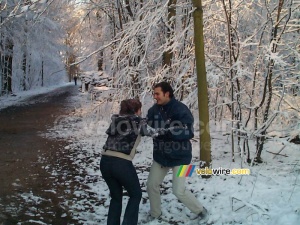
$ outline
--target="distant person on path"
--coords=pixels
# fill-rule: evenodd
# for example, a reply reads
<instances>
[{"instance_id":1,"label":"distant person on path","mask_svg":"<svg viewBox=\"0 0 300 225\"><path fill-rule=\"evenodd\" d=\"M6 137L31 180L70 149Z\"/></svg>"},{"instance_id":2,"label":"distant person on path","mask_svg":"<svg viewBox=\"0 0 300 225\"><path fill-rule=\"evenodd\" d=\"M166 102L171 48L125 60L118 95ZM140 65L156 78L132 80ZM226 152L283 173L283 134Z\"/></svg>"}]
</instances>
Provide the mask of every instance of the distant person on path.
<instances>
[{"instance_id":1,"label":"distant person on path","mask_svg":"<svg viewBox=\"0 0 300 225\"><path fill-rule=\"evenodd\" d=\"M74 76L74 82L76 86L77 84L77 75Z\"/></svg>"},{"instance_id":2,"label":"distant person on path","mask_svg":"<svg viewBox=\"0 0 300 225\"><path fill-rule=\"evenodd\" d=\"M206 210L202 205L190 191L186 189L185 182L186 178L176 176L181 165L186 165L190 164L192 157L192 146L190 140L194 136L193 127L194 118L191 112L186 105L176 100L173 95L173 90L169 83L165 82L160 82L154 86L154 98L157 102L148 111L147 117L148 121L148 125L158 131L157 136L153 138L153 163L151 167L147 183L147 190L150 202L150 220L153 220L162 216L161 204L160 187L169 170L171 169L173 173L172 186L173 194L192 212L190 215L190 219L205 219L207 214Z\"/></svg>"},{"instance_id":3,"label":"distant person on path","mask_svg":"<svg viewBox=\"0 0 300 225\"><path fill-rule=\"evenodd\" d=\"M127 204L123 220L122 225L137 225L138 219L139 206L142 195L142 192L137 174L132 162L136 149L141 137L140 132L140 127L142 123L141 114L141 109L142 105L140 101L136 99L129 99L121 101L120 113L112 116L112 121L107 131L108 137L102 151L102 156L100 164L100 169L103 177L109 188L111 197L107 221L107 225L120 225L121 223L122 201L123 187L127 190L129 196L129 200Z\"/></svg>"}]
</instances>

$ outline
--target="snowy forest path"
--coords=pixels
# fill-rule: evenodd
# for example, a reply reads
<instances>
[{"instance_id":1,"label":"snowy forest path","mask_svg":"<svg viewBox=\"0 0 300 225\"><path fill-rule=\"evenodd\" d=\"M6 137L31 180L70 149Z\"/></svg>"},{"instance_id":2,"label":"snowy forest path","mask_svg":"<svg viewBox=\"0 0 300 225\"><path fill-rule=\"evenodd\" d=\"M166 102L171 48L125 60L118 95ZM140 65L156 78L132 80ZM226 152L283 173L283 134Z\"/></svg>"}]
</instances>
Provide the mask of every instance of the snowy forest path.
<instances>
[{"instance_id":1,"label":"snowy forest path","mask_svg":"<svg viewBox=\"0 0 300 225\"><path fill-rule=\"evenodd\" d=\"M59 156L58 152L65 146L65 140L52 140L44 138L40 134L44 132L54 124L57 118L63 115L67 115L74 107L74 103L71 97L79 93L78 86L68 85L45 94L41 94L28 98L22 102L23 104L16 106L11 106L4 109L0 110L0 225L17 224L35 224L35 221L43 221L43 224L66 224L73 223L71 216L64 212L63 200L60 196L64 195L63 187L57 187L54 181L54 177L44 169L49 163L54 164L59 161Z\"/></svg>"}]
</instances>

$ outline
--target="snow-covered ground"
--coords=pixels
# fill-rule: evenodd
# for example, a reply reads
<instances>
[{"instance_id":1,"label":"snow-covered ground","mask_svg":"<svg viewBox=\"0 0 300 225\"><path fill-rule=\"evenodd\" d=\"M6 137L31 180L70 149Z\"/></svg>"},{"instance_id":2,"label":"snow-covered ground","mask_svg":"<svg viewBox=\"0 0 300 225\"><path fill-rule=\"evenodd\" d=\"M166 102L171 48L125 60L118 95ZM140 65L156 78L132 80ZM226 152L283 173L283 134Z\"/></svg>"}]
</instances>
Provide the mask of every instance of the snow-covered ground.
<instances>
[{"instance_id":1,"label":"snow-covered ground","mask_svg":"<svg viewBox=\"0 0 300 225\"><path fill-rule=\"evenodd\" d=\"M280 140L268 142L262 156L265 162L251 167L236 153L235 162L231 162L231 149L230 138L223 134L228 133L225 126L212 126L212 168L250 168L251 175L225 175L213 176L209 179L202 178L195 173L187 179L188 188L192 190L200 201L208 210L210 214L208 224L222 225L227 224L245 224L296 225L300 225L300 162L300 150L299 145L290 144L280 153L287 156L275 155L268 152L277 153L282 147ZM105 102L101 103L89 101L87 94L81 94L75 102L82 102L82 107L78 108L73 115L60 119L56 127L49 131L48 136L69 139L69 145L65 147L65 153L69 155L80 173L87 173L85 179L78 177L78 182L84 182L90 189L76 191L77 196L88 196L78 201L65 203L71 207L73 215L85 224L105 224L110 199L107 185L103 180L99 171L100 153L106 137L105 131L109 124L111 114L118 111L118 103ZM138 152L133 162L137 169L143 191L143 197L140 207L139 221L143 220L149 212L149 202L145 187L149 169L152 161L152 142L151 138L144 137L138 148ZM169 173L163 182L162 191L162 203L163 213L177 223L172 224L198 224L194 221L190 221L186 215L188 211L176 198L172 193L171 182L171 173ZM199 165L199 143L197 137L193 142L193 165ZM145 99L147 103L143 108L144 115L148 108L152 103L149 99ZM92 193L98 200L91 201L88 197ZM127 203L127 197L124 197L123 211ZM158 222L141 223L142 224L156 225ZM255 149L252 145L252 157ZM168 224L162 221L161 224ZM196 133L196 137L200 134Z\"/></svg>"},{"instance_id":2,"label":"snow-covered ground","mask_svg":"<svg viewBox=\"0 0 300 225\"><path fill-rule=\"evenodd\" d=\"M250 168L251 175L223 175L213 176L209 179L202 178L195 173L190 177L186 178L188 183L187 187L192 190L199 200L208 210L210 215L208 224L223 225L229 224L270 225L300 225L300 219L300 150L299 145L291 144L284 148L280 155L275 155L268 152L277 153L282 147L281 141L286 143L285 140L270 141L266 145L262 155L264 163L258 165L250 166L236 153L235 162L231 162L231 149L230 138L224 134L228 133L226 126L216 126L212 124L211 132L212 142L212 168ZM105 132L109 124L111 114L118 112L118 103L108 102L90 102L88 94L82 93L74 97L77 107L70 115L58 118L53 128L43 135L49 138L67 139L68 144L64 149L63 155L72 161L73 168L72 179L83 185L71 186L68 172L59 165L49 165L44 168L54 177L62 174L66 179L60 179L60 184L65 186L66 194L71 193L77 197L66 199L62 207L69 210L71 216L82 224L106 224L106 220L110 198L108 188L101 176L99 168L102 147L106 139ZM147 223L141 222L147 215L149 211L149 202L145 186L152 159L152 138L144 137L138 148L138 152L133 162L137 169L143 192L143 198L140 205L139 222L144 225L171 224L164 222L151 222ZM197 224L196 221L190 221L187 216L188 211L176 198L172 193L171 182L171 172L165 179L162 186L162 203L163 213L174 221L172 224ZM199 143L197 137L200 135L196 132L193 142L193 159L192 164L198 167L199 161ZM142 108L144 114L152 103L149 98L144 100L148 103ZM127 203L126 195L123 202L123 212ZM252 157L254 153L253 145L251 151ZM195 116L196 121L195 128L197 128L197 116ZM24 198L29 197L23 192ZM81 108L77 106L80 101ZM48 159L40 159L46 162ZM40 223L45 224L41 219Z\"/></svg>"}]
</instances>

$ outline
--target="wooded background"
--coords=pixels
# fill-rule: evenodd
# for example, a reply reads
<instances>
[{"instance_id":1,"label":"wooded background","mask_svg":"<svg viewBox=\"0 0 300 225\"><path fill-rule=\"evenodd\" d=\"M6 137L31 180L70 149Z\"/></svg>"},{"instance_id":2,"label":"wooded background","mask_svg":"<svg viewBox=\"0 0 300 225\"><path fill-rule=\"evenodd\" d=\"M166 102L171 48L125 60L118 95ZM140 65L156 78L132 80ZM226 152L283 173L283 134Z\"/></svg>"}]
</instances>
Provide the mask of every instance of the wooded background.
<instances>
[{"instance_id":1,"label":"wooded background","mask_svg":"<svg viewBox=\"0 0 300 225\"><path fill-rule=\"evenodd\" d=\"M101 70L113 78L113 87L122 87L115 99L131 97L143 97L152 92L152 84L163 79L171 82L175 90L176 96L192 109L198 109L197 88L205 88L197 85L194 46L193 5L191 0L87 0L83 1L53 0L27 0L23 1L11 0L0 2L0 96L57 84L63 81L71 81L74 76L82 71ZM209 97L210 119L217 127L227 123L237 140L237 146L232 146L250 161L249 140L255 140L256 159L261 162L261 154L266 140L283 138L282 144L299 140L300 122L299 78L300 74L300 1L290 0L202 0L203 8L205 58Z\"/></svg>"}]
</instances>

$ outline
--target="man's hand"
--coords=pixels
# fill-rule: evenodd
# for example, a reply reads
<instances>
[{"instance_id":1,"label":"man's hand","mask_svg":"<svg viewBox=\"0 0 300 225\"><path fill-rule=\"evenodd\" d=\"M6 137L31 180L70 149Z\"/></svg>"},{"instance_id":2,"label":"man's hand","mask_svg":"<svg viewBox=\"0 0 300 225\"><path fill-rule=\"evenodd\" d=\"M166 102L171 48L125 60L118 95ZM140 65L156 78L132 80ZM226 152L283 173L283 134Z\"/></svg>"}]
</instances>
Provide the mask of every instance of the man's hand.
<instances>
[{"instance_id":1,"label":"man's hand","mask_svg":"<svg viewBox=\"0 0 300 225\"><path fill-rule=\"evenodd\" d=\"M159 128L155 129L157 131L152 135L153 139L155 137L161 136L166 134L168 130L163 128Z\"/></svg>"},{"instance_id":2,"label":"man's hand","mask_svg":"<svg viewBox=\"0 0 300 225\"><path fill-rule=\"evenodd\" d=\"M145 135L145 136L149 136L153 138L154 138L165 135L173 134L175 132L180 132L175 130L177 129L181 129L185 130L188 129L187 125L177 126L172 127L168 128L155 128L157 129L150 127L148 124L146 128L147 130L147 131Z\"/></svg>"},{"instance_id":3,"label":"man's hand","mask_svg":"<svg viewBox=\"0 0 300 225\"><path fill-rule=\"evenodd\" d=\"M151 127L147 125L147 132L146 136L151 136L149 137L155 138L159 136L164 135L166 134L168 130L163 128L158 128L156 129Z\"/></svg>"}]
</instances>

